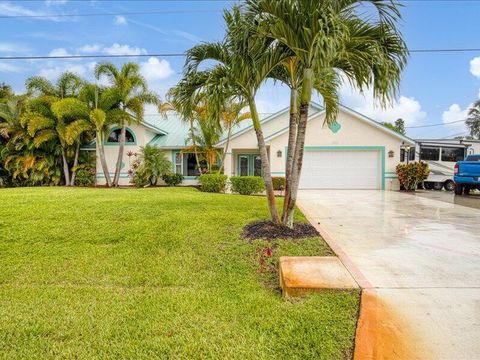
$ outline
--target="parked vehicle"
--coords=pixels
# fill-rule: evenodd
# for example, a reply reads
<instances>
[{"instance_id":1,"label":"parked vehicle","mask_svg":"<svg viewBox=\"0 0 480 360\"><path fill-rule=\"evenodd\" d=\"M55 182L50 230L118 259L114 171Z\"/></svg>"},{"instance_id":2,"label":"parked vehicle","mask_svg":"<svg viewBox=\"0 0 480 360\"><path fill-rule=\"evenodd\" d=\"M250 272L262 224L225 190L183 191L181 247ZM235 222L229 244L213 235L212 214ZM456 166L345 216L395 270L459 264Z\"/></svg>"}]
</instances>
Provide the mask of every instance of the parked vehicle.
<instances>
[{"instance_id":1,"label":"parked vehicle","mask_svg":"<svg viewBox=\"0 0 480 360\"><path fill-rule=\"evenodd\" d=\"M456 163L454 168L455 194L457 195L468 194L472 189L476 189L480 190L480 155L468 155L464 161L460 161Z\"/></svg>"},{"instance_id":2,"label":"parked vehicle","mask_svg":"<svg viewBox=\"0 0 480 360\"><path fill-rule=\"evenodd\" d=\"M427 189L455 191L454 170L455 164L459 161L463 161L467 155L480 153L480 141L475 140L440 139L436 140L432 139L430 140L416 140L416 144L415 148L404 148L400 156L401 162L418 161L424 161L429 165L430 173L429 177L424 181L423 186Z\"/></svg>"}]
</instances>

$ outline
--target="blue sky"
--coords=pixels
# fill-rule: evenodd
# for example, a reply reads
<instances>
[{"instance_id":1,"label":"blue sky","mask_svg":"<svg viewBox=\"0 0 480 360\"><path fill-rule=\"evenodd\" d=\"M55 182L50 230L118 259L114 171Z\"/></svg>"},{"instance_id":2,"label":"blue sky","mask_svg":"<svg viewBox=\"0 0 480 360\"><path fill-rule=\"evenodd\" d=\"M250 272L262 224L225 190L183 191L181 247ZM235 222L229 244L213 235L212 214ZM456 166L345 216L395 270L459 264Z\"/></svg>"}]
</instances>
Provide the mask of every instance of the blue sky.
<instances>
[{"instance_id":1,"label":"blue sky","mask_svg":"<svg viewBox=\"0 0 480 360\"><path fill-rule=\"evenodd\" d=\"M201 41L219 40L223 35L222 9L232 3L224 1L167 1L161 0L139 1L94 1L56 0L17 1L0 1L0 16L138 12L147 11L162 11L166 13L151 15L138 15L53 18L0 18L0 56L21 56L59 54L101 54L180 53ZM380 121L392 121L402 116L410 127L444 123L464 119L471 103L478 99L480 87L480 53L471 52L457 53L412 53L403 76L399 96L389 109L381 109L376 107L369 91L362 95L345 85L342 91L342 103ZM404 1L401 29L410 49L453 48L480 48L478 36L480 32L480 1L419 1ZM11 84L16 91L23 92L26 77L36 75L43 75L53 80L63 71L68 69L90 79L96 59L82 60L0 60L0 82ZM149 82L151 88L163 95L167 89L178 81L182 70L183 58L135 58ZM270 113L288 105L288 91L280 86L265 84L257 98L261 112ZM457 122L449 125L408 129L408 135L419 138L444 137L466 133L465 124ZM120 65L125 60L112 60Z\"/></svg>"}]
</instances>

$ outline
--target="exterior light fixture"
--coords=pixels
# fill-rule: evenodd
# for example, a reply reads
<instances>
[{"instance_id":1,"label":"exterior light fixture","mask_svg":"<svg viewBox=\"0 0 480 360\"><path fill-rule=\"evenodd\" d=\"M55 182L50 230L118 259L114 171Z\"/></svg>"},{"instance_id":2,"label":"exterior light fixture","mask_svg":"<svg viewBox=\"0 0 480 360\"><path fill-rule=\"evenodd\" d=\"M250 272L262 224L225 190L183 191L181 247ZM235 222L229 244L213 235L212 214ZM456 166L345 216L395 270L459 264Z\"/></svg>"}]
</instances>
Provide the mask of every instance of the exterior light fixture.
<instances>
[{"instance_id":1,"label":"exterior light fixture","mask_svg":"<svg viewBox=\"0 0 480 360\"><path fill-rule=\"evenodd\" d=\"M391 149L388 153L389 158L393 158L394 156L394 151L392 150Z\"/></svg>"},{"instance_id":2,"label":"exterior light fixture","mask_svg":"<svg viewBox=\"0 0 480 360\"><path fill-rule=\"evenodd\" d=\"M279 150L277 152L277 157L280 158L282 157L282 152L283 151Z\"/></svg>"}]
</instances>

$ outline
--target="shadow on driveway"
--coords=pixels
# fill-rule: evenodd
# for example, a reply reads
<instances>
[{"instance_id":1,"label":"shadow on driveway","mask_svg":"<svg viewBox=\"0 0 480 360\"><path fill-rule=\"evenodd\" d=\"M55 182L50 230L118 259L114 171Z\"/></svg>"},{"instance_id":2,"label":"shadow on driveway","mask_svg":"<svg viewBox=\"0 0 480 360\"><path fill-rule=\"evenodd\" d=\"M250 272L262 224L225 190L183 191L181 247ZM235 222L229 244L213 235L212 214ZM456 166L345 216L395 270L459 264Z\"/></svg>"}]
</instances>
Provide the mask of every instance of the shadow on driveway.
<instances>
[{"instance_id":1,"label":"shadow on driveway","mask_svg":"<svg viewBox=\"0 0 480 360\"><path fill-rule=\"evenodd\" d=\"M417 190L414 194L421 197L427 198L444 202L451 203L476 209L480 209L480 194L478 193L473 195L463 196L457 196L452 192L443 191L427 190Z\"/></svg>"}]
</instances>

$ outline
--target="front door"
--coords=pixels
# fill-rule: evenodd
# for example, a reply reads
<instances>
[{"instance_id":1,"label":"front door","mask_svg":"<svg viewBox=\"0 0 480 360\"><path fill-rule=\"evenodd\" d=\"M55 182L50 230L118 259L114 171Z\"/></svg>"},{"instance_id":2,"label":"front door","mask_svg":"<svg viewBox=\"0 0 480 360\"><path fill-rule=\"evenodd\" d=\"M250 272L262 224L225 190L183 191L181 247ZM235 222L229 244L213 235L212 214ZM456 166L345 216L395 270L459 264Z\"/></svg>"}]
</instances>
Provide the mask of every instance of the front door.
<instances>
[{"instance_id":1,"label":"front door","mask_svg":"<svg viewBox=\"0 0 480 360\"><path fill-rule=\"evenodd\" d=\"M238 167L237 172L239 176L261 176L262 174L261 158L259 154L240 154L237 159L238 163Z\"/></svg>"}]
</instances>

